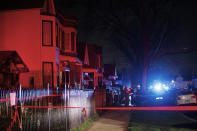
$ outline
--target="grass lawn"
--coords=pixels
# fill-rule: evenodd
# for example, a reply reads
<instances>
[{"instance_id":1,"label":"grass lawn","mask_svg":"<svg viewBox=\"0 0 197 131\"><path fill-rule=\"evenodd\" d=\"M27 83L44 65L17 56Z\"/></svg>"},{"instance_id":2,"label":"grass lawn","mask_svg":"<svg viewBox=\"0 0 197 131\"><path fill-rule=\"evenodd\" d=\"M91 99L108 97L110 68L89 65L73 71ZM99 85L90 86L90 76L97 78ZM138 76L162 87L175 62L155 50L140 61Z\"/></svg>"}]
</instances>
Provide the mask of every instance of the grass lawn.
<instances>
[{"instance_id":1,"label":"grass lawn","mask_svg":"<svg viewBox=\"0 0 197 131\"><path fill-rule=\"evenodd\" d=\"M86 121L80 125L76 128L72 129L72 131L82 131L86 129L95 121L100 117L98 116L100 115L96 114L94 115Z\"/></svg>"},{"instance_id":2,"label":"grass lawn","mask_svg":"<svg viewBox=\"0 0 197 131\"><path fill-rule=\"evenodd\" d=\"M165 127L163 127L152 125L145 124L135 123L130 122L128 127L128 131L197 131L194 129L180 128Z\"/></svg>"},{"instance_id":3,"label":"grass lawn","mask_svg":"<svg viewBox=\"0 0 197 131\"><path fill-rule=\"evenodd\" d=\"M197 123L191 121L185 118L181 112L173 111L132 111L131 113L131 117L130 121L128 125L128 130L131 131L196 131L197 129Z\"/></svg>"}]
</instances>

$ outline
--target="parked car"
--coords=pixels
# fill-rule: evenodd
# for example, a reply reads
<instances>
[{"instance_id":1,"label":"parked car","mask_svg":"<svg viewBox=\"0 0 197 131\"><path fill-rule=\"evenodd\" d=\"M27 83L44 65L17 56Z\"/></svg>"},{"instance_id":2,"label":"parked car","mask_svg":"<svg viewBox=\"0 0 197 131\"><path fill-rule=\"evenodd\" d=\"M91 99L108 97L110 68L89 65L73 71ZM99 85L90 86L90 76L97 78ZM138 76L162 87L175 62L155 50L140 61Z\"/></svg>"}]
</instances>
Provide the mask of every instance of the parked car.
<instances>
[{"instance_id":1,"label":"parked car","mask_svg":"<svg viewBox=\"0 0 197 131\"><path fill-rule=\"evenodd\" d=\"M177 105L185 105L192 104L196 104L196 95L190 91L181 91L177 93Z\"/></svg>"},{"instance_id":2,"label":"parked car","mask_svg":"<svg viewBox=\"0 0 197 131\"><path fill-rule=\"evenodd\" d=\"M175 93L172 91L167 92L162 94L158 93L159 94L152 92L149 91L138 94L134 95L135 97L134 96L135 100L135 105L138 106L172 106L176 105L176 100Z\"/></svg>"}]
</instances>

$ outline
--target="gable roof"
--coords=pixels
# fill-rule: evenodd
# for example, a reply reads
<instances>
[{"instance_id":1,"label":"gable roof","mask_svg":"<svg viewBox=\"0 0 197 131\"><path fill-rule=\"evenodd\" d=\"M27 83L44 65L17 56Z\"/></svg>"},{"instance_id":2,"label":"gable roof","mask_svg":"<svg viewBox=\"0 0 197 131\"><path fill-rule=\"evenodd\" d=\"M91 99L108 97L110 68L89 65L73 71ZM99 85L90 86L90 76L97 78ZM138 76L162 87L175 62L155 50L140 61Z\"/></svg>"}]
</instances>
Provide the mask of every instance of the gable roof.
<instances>
[{"instance_id":1,"label":"gable roof","mask_svg":"<svg viewBox=\"0 0 197 131\"><path fill-rule=\"evenodd\" d=\"M84 62L85 56L85 54L86 42L82 41L78 42L77 43L77 55L79 59L83 62Z\"/></svg>"},{"instance_id":2,"label":"gable roof","mask_svg":"<svg viewBox=\"0 0 197 131\"><path fill-rule=\"evenodd\" d=\"M88 45L86 43L85 48L85 53L84 64L89 65L90 64L89 61L89 55L88 51L89 53L88 49Z\"/></svg>"},{"instance_id":3,"label":"gable roof","mask_svg":"<svg viewBox=\"0 0 197 131\"><path fill-rule=\"evenodd\" d=\"M99 63L101 60L99 62L98 56L101 56L102 54L102 48L101 47L96 45L92 45L88 44L88 48L89 60L90 66L93 68L98 68Z\"/></svg>"},{"instance_id":4,"label":"gable roof","mask_svg":"<svg viewBox=\"0 0 197 131\"><path fill-rule=\"evenodd\" d=\"M98 56L101 56L102 54L102 48L100 46L88 44L84 41L80 41L82 42L78 42L77 47L78 58L80 58L81 62L82 60L85 65L84 66L84 67L91 68L97 68L97 66L99 63ZM88 58L87 58L89 65L86 65L84 62L85 62L85 58L86 54Z\"/></svg>"},{"instance_id":5,"label":"gable roof","mask_svg":"<svg viewBox=\"0 0 197 131\"><path fill-rule=\"evenodd\" d=\"M79 24L78 23L76 18L72 16L61 12L60 10L56 9L56 16L60 21L61 24L67 27L75 27Z\"/></svg>"}]
</instances>

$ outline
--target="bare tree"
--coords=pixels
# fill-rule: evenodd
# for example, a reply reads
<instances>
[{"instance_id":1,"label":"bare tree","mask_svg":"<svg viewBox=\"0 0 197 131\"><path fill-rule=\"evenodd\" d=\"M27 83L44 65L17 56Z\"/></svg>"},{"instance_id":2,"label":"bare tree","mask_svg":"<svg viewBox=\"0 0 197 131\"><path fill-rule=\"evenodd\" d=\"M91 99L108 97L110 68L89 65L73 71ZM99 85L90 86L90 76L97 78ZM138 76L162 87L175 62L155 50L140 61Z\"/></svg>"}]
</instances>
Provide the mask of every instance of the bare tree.
<instances>
[{"instance_id":1,"label":"bare tree","mask_svg":"<svg viewBox=\"0 0 197 131\"><path fill-rule=\"evenodd\" d=\"M157 56L165 55L170 47L170 45L166 43L166 41L171 32L175 31L174 30L170 22L175 4L175 1L171 0L159 0L161 1L153 0L139 0L137 1L120 1L112 2L114 1L109 2L107 6L99 6L93 9L89 8L93 15L92 20L96 20L93 25L93 26L104 34L104 32L108 32L107 37L112 40L114 45L118 47L129 59L131 63L133 63L138 70L141 75L141 79L143 90L146 86L147 77L147 73L149 68L156 59L160 57Z\"/></svg>"},{"instance_id":2,"label":"bare tree","mask_svg":"<svg viewBox=\"0 0 197 131\"><path fill-rule=\"evenodd\" d=\"M96 32L98 39L104 38L112 41L112 43L128 57L130 63L132 63L140 75L143 89L146 87L147 75L148 71L152 64L163 56L169 54L173 54L179 52L183 53L189 51L189 50L182 47L178 47L179 49L169 42L169 39L175 34L177 30L173 24L171 20L173 16L173 11L176 5L177 1L173 0L121 0L123 1L117 0L98 0L100 1L85 0L82 2L79 0L75 0L69 5L73 5L71 7L79 5L85 7L85 15L87 23L85 29L87 34L91 34Z\"/></svg>"}]
</instances>

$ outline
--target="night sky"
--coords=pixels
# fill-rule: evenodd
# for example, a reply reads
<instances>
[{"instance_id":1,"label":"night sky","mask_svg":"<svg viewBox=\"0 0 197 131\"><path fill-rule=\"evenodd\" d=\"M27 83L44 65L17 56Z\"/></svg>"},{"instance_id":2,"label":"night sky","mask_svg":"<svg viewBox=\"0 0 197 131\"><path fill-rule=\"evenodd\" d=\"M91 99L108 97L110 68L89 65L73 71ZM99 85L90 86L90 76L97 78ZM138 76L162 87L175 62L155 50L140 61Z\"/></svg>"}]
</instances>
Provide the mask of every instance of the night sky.
<instances>
[{"instance_id":1,"label":"night sky","mask_svg":"<svg viewBox=\"0 0 197 131\"><path fill-rule=\"evenodd\" d=\"M118 66L118 71L123 73L127 72L128 77L135 77L137 73L136 74L136 69L137 65L130 59L137 59L132 57L136 55L132 51L132 49L125 54L124 48L133 44L136 41L130 41L126 40L116 33L113 33L118 30L120 34L126 31L121 29L114 29L117 23L116 16L121 23L120 28L125 28L127 33L135 38L138 38L138 42L142 41L143 37L142 38L141 28L138 28L137 20L133 11L134 10L142 11L141 6L139 6L142 1L120 0L121 1L115 0L74 0L55 0L55 6L65 14L70 14L77 18L79 23L78 28L78 40L86 40L90 44L95 44L99 45L103 47L103 57L104 63L114 63ZM169 32L167 38L164 43L167 47L172 48L176 52L176 48L197 49L197 36L196 38L197 30L197 11L196 4L195 0L176 0L173 5L172 10L169 11L170 17L168 17L169 23L169 30L173 29ZM193 71L193 73L197 72L197 51L193 51L190 53L177 53L169 55L165 55L156 60L152 65L151 72L151 77L156 78L172 78L175 76L180 74L186 76L190 75ZM168 10L170 7L170 5L165 5L166 0L156 0L155 8L162 8L161 10ZM114 44L114 38L116 41L118 37L120 37L119 42L125 45L123 49L118 46ZM150 32L149 27L152 17L147 16L145 19L147 19L147 34ZM150 4L147 3L155 0L151 0L144 2L144 13ZM163 25L159 26L155 26L156 30L159 32ZM139 47L143 55L143 45L141 45ZM164 14L160 13L158 19L162 18Z\"/></svg>"}]
</instances>

